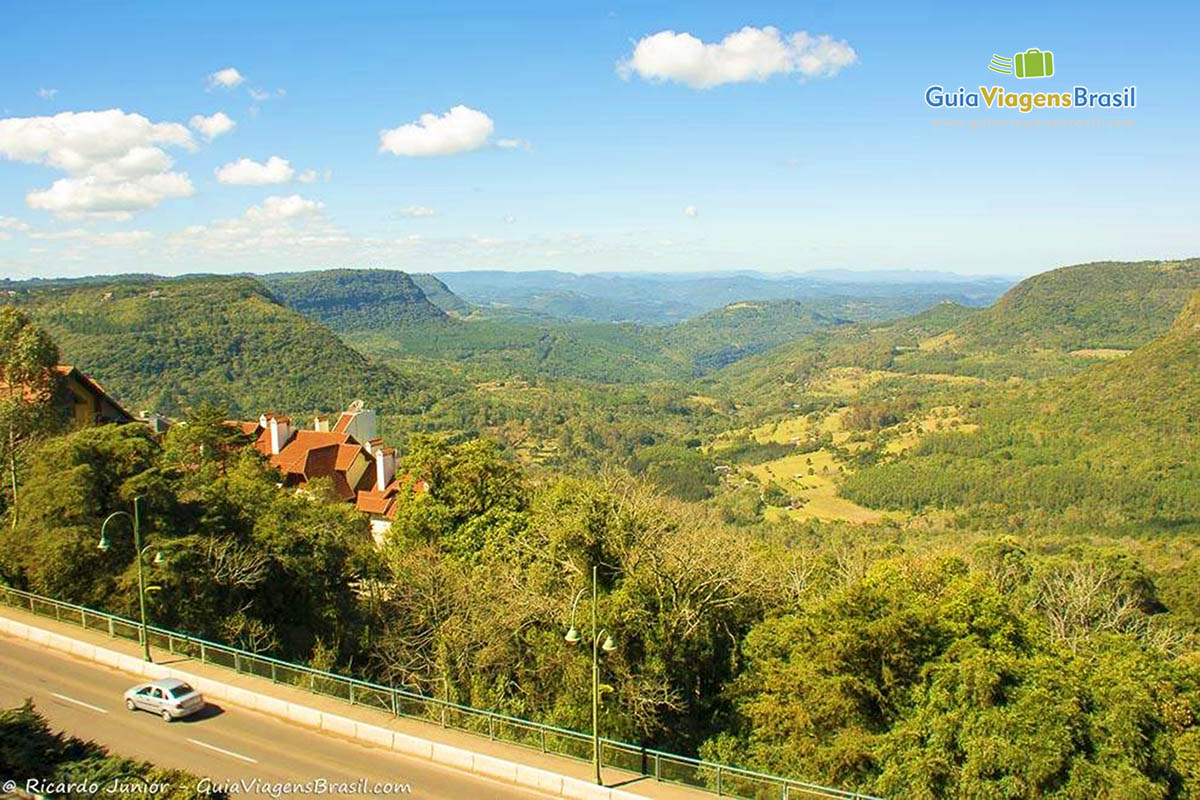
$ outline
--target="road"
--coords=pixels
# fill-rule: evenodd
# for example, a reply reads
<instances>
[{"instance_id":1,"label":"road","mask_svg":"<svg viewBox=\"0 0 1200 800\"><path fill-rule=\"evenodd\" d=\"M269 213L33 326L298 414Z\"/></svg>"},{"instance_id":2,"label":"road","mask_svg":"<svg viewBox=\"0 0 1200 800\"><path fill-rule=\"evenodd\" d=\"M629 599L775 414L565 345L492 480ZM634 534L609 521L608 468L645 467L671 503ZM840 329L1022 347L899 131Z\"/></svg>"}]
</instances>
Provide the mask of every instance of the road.
<instances>
[{"instance_id":1,"label":"road","mask_svg":"<svg viewBox=\"0 0 1200 800\"><path fill-rule=\"evenodd\" d=\"M236 706L210 708L192 718L168 723L146 712L128 712L121 696L138 679L96 664L87 663L17 640L0 636L0 708L16 707L29 696L54 729L97 742L119 755L147 760L161 766L181 769L219 781L242 781L248 790L229 792L240 797L269 796L262 784L301 784L323 780L328 784L368 787L366 791L338 792L337 797L380 796L374 786L408 784L412 793L391 792L402 796L451 800L511 800L549 797L539 793L378 748L315 732ZM292 791L291 797L312 797L317 793ZM259 785L249 785L257 777Z\"/></svg>"}]
</instances>

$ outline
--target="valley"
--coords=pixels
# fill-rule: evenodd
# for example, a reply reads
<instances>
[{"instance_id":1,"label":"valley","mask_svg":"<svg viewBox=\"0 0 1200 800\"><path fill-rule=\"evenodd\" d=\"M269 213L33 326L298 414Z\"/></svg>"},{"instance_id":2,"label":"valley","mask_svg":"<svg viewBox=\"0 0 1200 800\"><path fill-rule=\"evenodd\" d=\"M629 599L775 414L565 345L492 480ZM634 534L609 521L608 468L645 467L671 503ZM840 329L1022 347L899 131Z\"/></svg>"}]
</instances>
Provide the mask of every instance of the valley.
<instances>
[{"instance_id":1,"label":"valley","mask_svg":"<svg viewBox=\"0 0 1200 800\"><path fill-rule=\"evenodd\" d=\"M1184 748L1195 725L1164 718L1171 703L1197 703L1192 662L1200 636L1200 464L1200 261L1067 266L1018 283L988 305L963 305L964 296L867 285L856 295L737 300L669 324L556 317L539 308L470 303L437 277L373 269L258 276L122 277L6 284L4 313L25 314L57 343L62 360L87 370L121 403L184 421L156 439L140 423L58 432L26 452L17 525L0 539L0 573L15 585L128 614L129 553L97 558L88 546L96 520L134 491L146 497L156 539L171 552L151 612L164 623L307 662L570 728L587 724L586 664L561 654L559 625L575 578L587 564L604 564L605 623L620 635L603 722L610 735L755 769L903 797L943 779L971 786L970 768L914 773L905 766L933 752L976 765L992 758L982 724L1020 745L995 768L1039 786L1087 785L1077 768L1154 784L1176 780L1178 766L1145 765L1103 720L1139 714L1159 748ZM359 398L377 410L379 435L398 452L386 516L365 514L317 479L295 492L222 421L274 410L303 430ZM998 689L986 704L943 700L971 675ZM1043 777L1029 776L1025 749L1051 748ZM1054 715L1028 696L1063 697Z\"/></svg>"}]
</instances>

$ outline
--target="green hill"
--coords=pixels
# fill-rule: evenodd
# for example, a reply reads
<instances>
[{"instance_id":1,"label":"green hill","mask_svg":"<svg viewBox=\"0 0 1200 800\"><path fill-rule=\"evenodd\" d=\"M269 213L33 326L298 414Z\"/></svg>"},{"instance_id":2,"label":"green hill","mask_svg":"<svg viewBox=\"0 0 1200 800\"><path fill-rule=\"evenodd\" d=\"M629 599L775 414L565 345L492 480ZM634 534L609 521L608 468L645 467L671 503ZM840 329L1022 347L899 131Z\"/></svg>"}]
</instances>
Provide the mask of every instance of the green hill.
<instances>
[{"instance_id":1,"label":"green hill","mask_svg":"<svg viewBox=\"0 0 1200 800\"><path fill-rule=\"evenodd\" d=\"M677 360L691 363L696 374L704 374L811 333L849 321L844 318L814 310L812 302L791 300L778 301L746 301L734 303L670 327L655 330L654 335L663 351L670 354Z\"/></svg>"},{"instance_id":2,"label":"green hill","mask_svg":"<svg viewBox=\"0 0 1200 800\"><path fill-rule=\"evenodd\" d=\"M966 306L946 299L920 312L877 327L876 331L883 331L918 342L922 339L938 335L962 325L987 310L976 307Z\"/></svg>"},{"instance_id":3,"label":"green hill","mask_svg":"<svg viewBox=\"0 0 1200 800\"><path fill-rule=\"evenodd\" d=\"M244 415L271 409L294 412L341 408L350 400L363 397L377 408L398 407L414 387L388 368L377 365L347 346L327 328L280 304L262 284L250 277L192 276L174 279L124 276L105 282L31 282L9 285L16 294L7 299L28 311L58 342L64 359L92 375L133 411L151 409L174 415L205 400L230 407L231 412Z\"/></svg>"},{"instance_id":4,"label":"green hill","mask_svg":"<svg viewBox=\"0 0 1200 800\"><path fill-rule=\"evenodd\" d=\"M473 306L454 293L435 275L427 273L414 273L410 275L412 280L421 290L429 301L446 313L454 315L464 315L469 314L474 310Z\"/></svg>"},{"instance_id":5,"label":"green hill","mask_svg":"<svg viewBox=\"0 0 1200 800\"><path fill-rule=\"evenodd\" d=\"M429 301L421 289L408 274L399 271L378 269L358 270L339 269L335 270L262 275L260 279L284 304L338 331L384 330L447 320L444 311Z\"/></svg>"},{"instance_id":6,"label":"green hill","mask_svg":"<svg viewBox=\"0 0 1200 800\"><path fill-rule=\"evenodd\" d=\"M1001 350L1070 350L1107 348L1124 349L1138 348L1165 331L1184 305L1191 293L1200 287L1200 258L1181 261L1101 262L1066 267L1039 274L1021 282L983 312L974 316L958 328L959 347Z\"/></svg>"},{"instance_id":7,"label":"green hill","mask_svg":"<svg viewBox=\"0 0 1200 800\"><path fill-rule=\"evenodd\" d=\"M1196 291L1167 331L1123 359L1097 366L1076 375L992 392L972 415L981 427L977 432L934 434L907 454L850 476L843 493L854 501L875 507L917 511L928 508L954 509L995 505L1011 513L1053 514L1070 513L1091 520L1173 524L1200 520L1200 466L1195 457L1200 447L1200 296Z\"/></svg>"}]
</instances>

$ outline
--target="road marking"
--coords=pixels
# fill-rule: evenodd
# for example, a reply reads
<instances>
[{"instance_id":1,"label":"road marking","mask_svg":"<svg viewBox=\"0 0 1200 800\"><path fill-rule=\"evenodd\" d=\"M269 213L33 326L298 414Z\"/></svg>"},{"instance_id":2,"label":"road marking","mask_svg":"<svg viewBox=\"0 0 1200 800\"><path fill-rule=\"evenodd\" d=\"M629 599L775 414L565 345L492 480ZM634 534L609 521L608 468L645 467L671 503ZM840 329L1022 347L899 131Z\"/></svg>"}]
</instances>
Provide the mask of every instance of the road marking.
<instances>
[{"instance_id":1,"label":"road marking","mask_svg":"<svg viewBox=\"0 0 1200 800\"><path fill-rule=\"evenodd\" d=\"M51 692L52 696L61 700L75 704L106 715L109 712L105 709L58 693Z\"/></svg>"},{"instance_id":2,"label":"road marking","mask_svg":"<svg viewBox=\"0 0 1200 800\"><path fill-rule=\"evenodd\" d=\"M216 752L254 764L259 763L256 759L231 751L191 738L187 738L189 742Z\"/></svg>"}]
</instances>

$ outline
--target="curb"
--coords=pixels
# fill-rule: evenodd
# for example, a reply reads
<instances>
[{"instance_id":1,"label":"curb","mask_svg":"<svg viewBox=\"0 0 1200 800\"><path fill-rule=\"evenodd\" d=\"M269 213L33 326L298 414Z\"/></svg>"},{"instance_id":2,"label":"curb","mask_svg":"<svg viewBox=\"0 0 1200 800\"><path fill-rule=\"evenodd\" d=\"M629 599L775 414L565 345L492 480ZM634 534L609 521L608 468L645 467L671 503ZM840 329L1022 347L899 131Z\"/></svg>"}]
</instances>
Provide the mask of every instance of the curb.
<instances>
[{"instance_id":1,"label":"curb","mask_svg":"<svg viewBox=\"0 0 1200 800\"><path fill-rule=\"evenodd\" d=\"M567 776L424 739L229 685L83 642L0 616L0 633L20 639L131 674L156 680L169 677L186 681L207 697L220 700L297 724L307 728L344 737L481 776L576 800L646 800L645 796L594 784Z\"/></svg>"}]
</instances>

